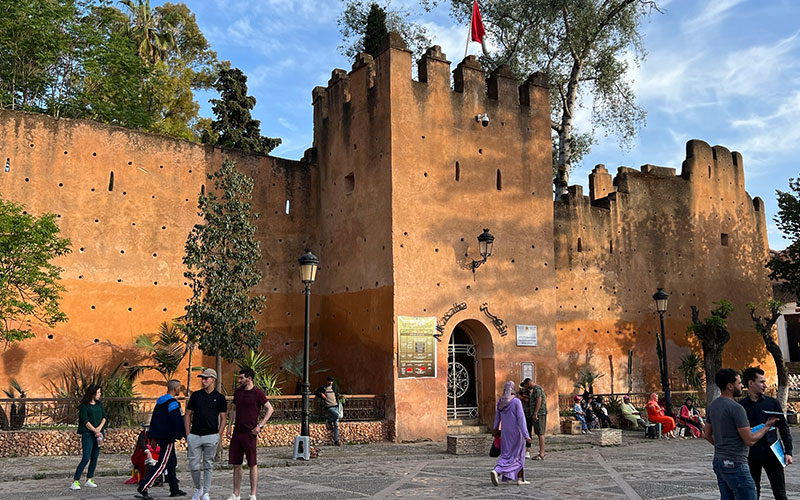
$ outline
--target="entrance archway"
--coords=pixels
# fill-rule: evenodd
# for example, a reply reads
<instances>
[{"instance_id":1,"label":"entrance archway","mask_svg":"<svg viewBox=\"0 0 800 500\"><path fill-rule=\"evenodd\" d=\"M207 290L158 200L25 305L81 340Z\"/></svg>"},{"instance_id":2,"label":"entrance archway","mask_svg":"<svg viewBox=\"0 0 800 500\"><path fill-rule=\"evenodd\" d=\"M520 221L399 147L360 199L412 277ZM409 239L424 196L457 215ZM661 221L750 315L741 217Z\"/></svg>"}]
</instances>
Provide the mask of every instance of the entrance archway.
<instances>
[{"instance_id":1,"label":"entrance archway","mask_svg":"<svg viewBox=\"0 0 800 500\"><path fill-rule=\"evenodd\" d=\"M486 357L492 359L493 351L489 331L479 320L465 320L456 325L448 341L447 420L469 420L480 419L484 405L482 399L482 387L485 382L484 378L488 375L493 382L493 366L484 367ZM482 373L482 369L489 369L487 373ZM492 394L488 399L494 399ZM494 392L490 387L489 392Z\"/></svg>"}]
</instances>

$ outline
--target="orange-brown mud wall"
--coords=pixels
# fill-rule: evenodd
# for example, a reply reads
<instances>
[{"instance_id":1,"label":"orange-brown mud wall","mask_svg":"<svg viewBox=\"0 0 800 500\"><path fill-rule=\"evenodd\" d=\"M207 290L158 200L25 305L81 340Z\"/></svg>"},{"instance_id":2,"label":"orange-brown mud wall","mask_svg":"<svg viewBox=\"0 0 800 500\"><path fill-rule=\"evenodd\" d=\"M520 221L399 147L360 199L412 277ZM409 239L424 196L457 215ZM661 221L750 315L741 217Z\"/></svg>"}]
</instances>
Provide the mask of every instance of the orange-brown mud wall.
<instances>
[{"instance_id":1,"label":"orange-brown mud wall","mask_svg":"<svg viewBox=\"0 0 800 500\"><path fill-rule=\"evenodd\" d=\"M753 326L744 304L751 301L756 303L772 296L764 265L767 257L766 226L763 203L745 193L741 155L718 146L711 148L701 140L687 143L687 158L678 177L673 169L644 165L641 172L622 167L612 185L611 176L599 165L590 177L591 195L585 198L580 187L571 187L567 200L556 203L555 247L557 264L559 390L566 393L577 391L573 387L580 369L589 366L604 374L595 386L595 392L628 392L628 351L633 351L631 391L640 392L660 389L655 343L660 326L652 297L658 286L670 294L665 321L669 370L673 388L683 388L682 373L677 369L683 356L690 352L702 353L698 340L686 330L691 321L691 305L698 306L701 319L709 315L714 302L728 298L735 308L727 323L732 336L724 351L724 364L740 370L755 363L774 374L774 364ZM722 244L722 234L728 234L727 246Z\"/></svg>"},{"instance_id":2,"label":"orange-brown mud wall","mask_svg":"<svg viewBox=\"0 0 800 500\"><path fill-rule=\"evenodd\" d=\"M70 320L52 329L36 328L37 336L1 353L0 380L18 379L31 395L46 395L45 381L57 374L59 361L83 357L98 365L139 362L141 354L133 345L137 335L156 331L160 323L182 315L190 292L182 272L185 239L194 224L199 222L196 209L198 192L211 187L205 176L229 156L241 170L254 178L254 210L262 216L256 221L262 251L264 279L256 291L268 295L267 306L259 319L259 328L266 332L262 348L272 355L276 370L284 357L302 350L303 306L297 261L315 228L318 205L312 193L317 182L316 170L307 163L245 154L84 121L54 120L46 116L2 111L0 115L0 152L10 163L10 172L0 172L0 197L22 203L30 213L56 212L63 236L72 239L72 253L58 260L66 292L61 303ZM156 394L163 390L163 379L152 371L136 386L141 395ZM192 364L214 366L213 358L195 358ZM185 381L185 367L175 375ZM311 350L316 357L321 351L318 345ZM289 215L285 213L287 199L290 203Z\"/></svg>"},{"instance_id":3,"label":"orange-brown mud wall","mask_svg":"<svg viewBox=\"0 0 800 500\"><path fill-rule=\"evenodd\" d=\"M488 80L473 57L455 68L455 90L450 89L450 64L441 52L433 49L419 63L420 83L411 79L411 54L399 48L389 50L380 57L388 56L392 99L392 220L396 315L442 317L453 304L464 302L468 308L451 317L437 345L437 378L397 378L397 361L394 366L398 440L417 439L444 440L447 428L447 373L448 343L453 330L460 322L476 345L479 418L484 423L493 424L495 400L506 380L521 381L521 362L535 361L537 379L551 395L555 389L555 338L552 206L549 126L549 101L546 87L527 83L521 88L509 73L500 72ZM473 274L469 264L480 257L476 237L486 227L496 236L493 256ZM516 347L516 324L538 325L538 347ZM490 312L504 321L508 332L503 337L480 308L485 302ZM485 112L491 117L489 127L483 127L474 117ZM525 94L525 104L520 104L520 94ZM550 410L557 411L557 403L552 402ZM558 419L552 419L554 429Z\"/></svg>"}]
</instances>

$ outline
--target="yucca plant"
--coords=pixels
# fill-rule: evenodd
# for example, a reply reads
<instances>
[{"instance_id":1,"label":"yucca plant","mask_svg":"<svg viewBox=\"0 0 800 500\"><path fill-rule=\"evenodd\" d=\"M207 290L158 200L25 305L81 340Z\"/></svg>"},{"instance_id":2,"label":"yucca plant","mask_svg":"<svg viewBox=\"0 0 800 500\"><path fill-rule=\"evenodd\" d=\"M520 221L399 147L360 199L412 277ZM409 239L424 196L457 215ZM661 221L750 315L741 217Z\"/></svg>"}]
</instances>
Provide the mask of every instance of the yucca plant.
<instances>
[{"instance_id":1,"label":"yucca plant","mask_svg":"<svg viewBox=\"0 0 800 500\"><path fill-rule=\"evenodd\" d=\"M53 397L72 400L75 404L63 405L58 405L48 410L54 422L59 423L77 423L79 406L78 402L84 395L90 385L97 385L101 387L104 397L135 397L136 395L133 391L133 378L131 373L122 370L123 364L119 363L107 373L103 368L94 365L86 359L70 359L60 361L57 366L57 376L48 380L49 391ZM110 414L108 405L106 406L107 414ZM123 405L133 405L125 401Z\"/></svg>"},{"instance_id":2,"label":"yucca plant","mask_svg":"<svg viewBox=\"0 0 800 500\"><path fill-rule=\"evenodd\" d=\"M20 401L18 405L16 402L11 403L9 415L6 415L4 408L0 407L0 429L5 430L18 430L22 428L24 424L26 416L26 405L24 401ZM12 378L10 382L11 386L7 389L2 389L7 397L12 399L17 398L23 399L26 398L26 394L16 379ZM15 395L15 391L20 394Z\"/></svg>"},{"instance_id":3,"label":"yucca plant","mask_svg":"<svg viewBox=\"0 0 800 500\"><path fill-rule=\"evenodd\" d=\"M271 366L271 355L263 353L261 350L248 350L244 357L236 361L236 363L239 369L248 368L252 369L255 373L255 377L254 384L262 390L268 396L281 395L280 382L280 376L272 371Z\"/></svg>"},{"instance_id":4,"label":"yucca plant","mask_svg":"<svg viewBox=\"0 0 800 500\"><path fill-rule=\"evenodd\" d=\"M703 365L702 359L696 353L689 353L681 358L679 369L683 374L685 384L687 388L696 391L701 391L703 387L703 377L701 372Z\"/></svg>"},{"instance_id":5,"label":"yucca plant","mask_svg":"<svg viewBox=\"0 0 800 500\"><path fill-rule=\"evenodd\" d=\"M590 366L586 368L582 369L578 372L578 380L574 383L574 387L593 393L593 385L598 379L603 377L605 375L599 372L595 372Z\"/></svg>"}]
</instances>

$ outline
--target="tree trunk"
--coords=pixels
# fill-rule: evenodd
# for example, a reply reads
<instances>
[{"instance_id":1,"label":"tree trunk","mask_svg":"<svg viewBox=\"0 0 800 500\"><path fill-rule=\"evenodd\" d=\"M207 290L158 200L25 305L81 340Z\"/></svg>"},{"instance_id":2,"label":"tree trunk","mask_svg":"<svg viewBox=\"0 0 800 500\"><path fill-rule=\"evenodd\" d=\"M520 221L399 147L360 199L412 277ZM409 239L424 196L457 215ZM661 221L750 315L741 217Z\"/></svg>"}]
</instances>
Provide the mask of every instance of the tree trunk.
<instances>
[{"instance_id":1,"label":"tree trunk","mask_svg":"<svg viewBox=\"0 0 800 500\"><path fill-rule=\"evenodd\" d=\"M772 356L775 363L778 381L778 389L777 398L785 412L786 405L788 398L788 370L786 366L782 351L772 335L771 324L769 329L766 334L762 332L762 336L765 342L765 346Z\"/></svg>"},{"instance_id":2,"label":"tree trunk","mask_svg":"<svg viewBox=\"0 0 800 500\"><path fill-rule=\"evenodd\" d=\"M223 378L222 373L222 357L218 352L216 355L216 360L215 367L216 365L217 376L216 389L220 392L222 392L222 382Z\"/></svg>"},{"instance_id":3,"label":"tree trunk","mask_svg":"<svg viewBox=\"0 0 800 500\"><path fill-rule=\"evenodd\" d=\"M720 396L720 391L715 382L715 375L722 367L722 353L724 344L709 344L704 342L702 346L704 361L704 366L706 381L706 408L715 399Z\"/></svg>"}]
</instances>

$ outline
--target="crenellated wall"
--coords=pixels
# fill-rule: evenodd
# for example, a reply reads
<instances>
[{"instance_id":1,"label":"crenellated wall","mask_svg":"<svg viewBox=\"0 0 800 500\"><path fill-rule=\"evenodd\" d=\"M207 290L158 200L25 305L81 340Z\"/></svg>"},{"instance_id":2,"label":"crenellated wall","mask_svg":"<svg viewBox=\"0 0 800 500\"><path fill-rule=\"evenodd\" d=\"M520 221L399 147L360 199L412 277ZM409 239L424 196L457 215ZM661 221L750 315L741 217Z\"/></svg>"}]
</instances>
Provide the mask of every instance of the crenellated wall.
<instances>
[{"instance_id":1,"label":"crenellated wall","mask_svg":"<svg viewBox=\"0 0 800 500\"><path fill-rule=\"evenodd\" d=\"M24 203L32 213L56 212L64 235L72 239L73 253L59 260L67 290L62 305L71 320L1 353L0 384L15 376L34 396L45 393L41 381L53 375L58 360L87 356L98 364L139 361L133 341L139 334L156 331L160 322L182 315L189 293L181 266L186 236L199 219L195 208L199 190L208 189L206 175L229 156L255 181L254 202L265 273L257 291L267 295L267 305L257 324L267 333L262 346L276 364L303 349L304 305L297 260L307 247L321 259L311 298L311 357L329 371L311 374L312 390L328 374L336 376L345 392L386 394L388 430L397 440L444 439L448 423L448 344L453 333L468 341L475 356L470 388L476 388L475 418L492 425L496 398L506 380L521 381L523 363L533 362L535 379L549 394L551 415L558 414L557 392L572 392L578 369L588 365L605 374L594 389L610 391L626 391L628 351L633 352L633 391L656 389L658 376L654 344L658 323L651 296L661 286L671 295L666 321L670 366L697 343L685 334L692 304L699 305L704 318L712 301L729 298L736 308L730 321L734 339L725 350L725 362L738 368L755 361L771 369L761 342L753 333L743 304L768 298L766 221L762 201L745 193L741 154L690 140L680 176L674 169L644 165L640 171L621 167L614 179L602 165L590 174L588 198L574 185L566 198L553 203L550 116L547 77L536 73L520 84L504 66L487 75L473 56L452 67L439 47L431 47L417 64L419 79L412 79L412 57L399 35L389 34L378 57L359 55L350 71L335 69L327 86L313 89L314 143L300 162L247 154L94 123L0 110L0 161L8 157L9 172L0 171L0 196ZM436 317L439 326L435 378L399 378L396 317L400 316ZM473 261L481 259L476 238L487 227L495 237L493 254L473 272ZM517 346L516 325L537 326L537 346ZM160 393L163 384L156 377L137 387L145 396ZM283 391L294 393L294 378L287 378Z\"/></svg>"},{"instance_id":2,"label":"crenellated wall","mask_svg":"<svg viewBox=\"0 0 800 500\"><path fill-rule=\"evenodd\" d=\"M558 336L560 391L569 392L580 368L589 364L605 375L595 388L601 392L611 391L613 365L614 393L627 391L628 350L633 352L633 391L651 390L659 385L658 364L655 355L655 337L660 328L652 297L658 286L671 294L665 319L668 357L673 383L680 383L679 359L691 350L700 351L698 341L685 332L691 321L691 305L699 306L701 319L707 316L712 303L726 297L735 307L728 324L733 337L725 350L725 365L742 368L756 362L771 371L774 366L748 316L745 304L772 296L764 265L768 252L764 206L759 198L751 199L744 189L742 156L717 145L713 149L700 140L689 141L680 176L671 168L644 165L639 171L621 166L613 181L603 165L596 166L589 178L590 197L583 196L580 186L572 186L565 201L556 203L555 249L558 263Z\"/></svg>"}]
</instances>

